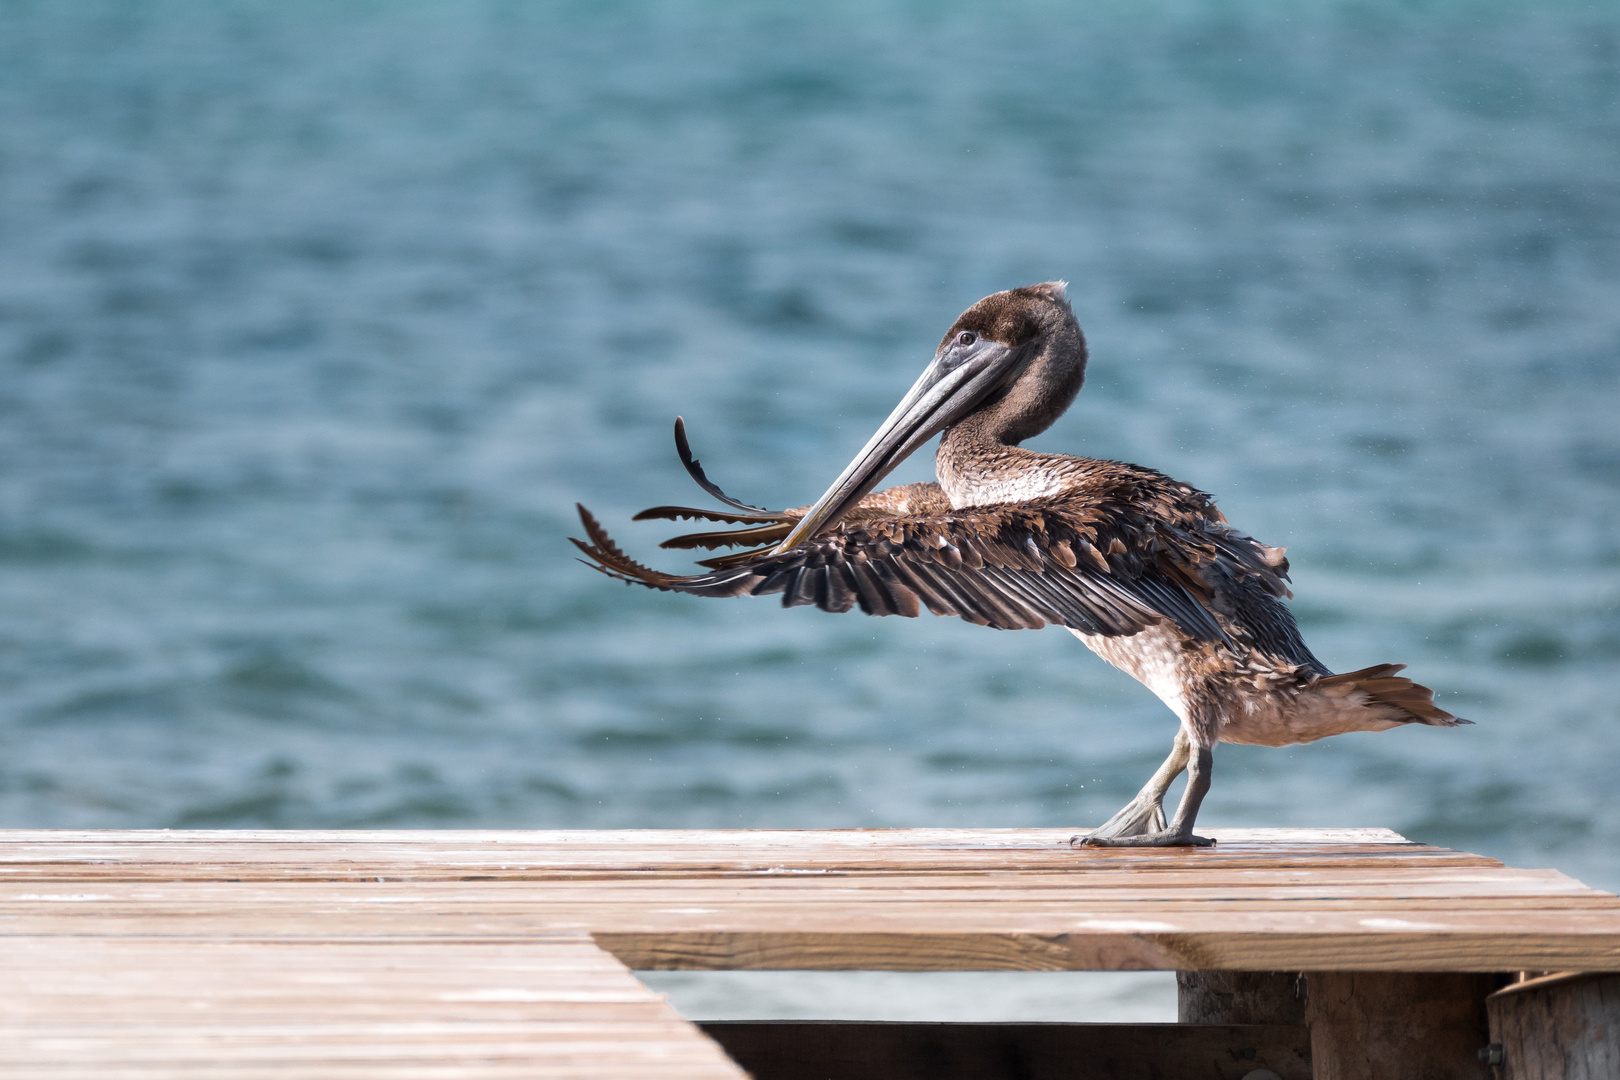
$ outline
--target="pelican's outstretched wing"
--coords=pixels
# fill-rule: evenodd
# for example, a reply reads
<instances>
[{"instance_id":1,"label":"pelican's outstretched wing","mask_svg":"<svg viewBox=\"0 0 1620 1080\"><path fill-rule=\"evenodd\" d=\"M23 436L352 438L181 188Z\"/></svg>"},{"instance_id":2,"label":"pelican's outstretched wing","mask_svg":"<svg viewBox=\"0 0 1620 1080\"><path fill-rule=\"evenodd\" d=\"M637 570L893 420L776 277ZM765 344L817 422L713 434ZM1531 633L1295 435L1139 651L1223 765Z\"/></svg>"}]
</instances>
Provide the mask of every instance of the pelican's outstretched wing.
<instances>
[{"instance_id":1,"label":"pelican's outstretched wing","mask_svg":"<svg viewBox=\"0 0 1620 1080\"><path fill-rule=\"evenodd\" d=\"M1004 630L1057 624L1092 634L1129 635L1168 617L1193 639L1228 641L1211 609L1213 588L1204 571L1220 565L1226 577L1264 576L1282 590L1276 567L1266 565L1263 546L1234 534L1194 534L1169 524L1059 497L945 513L846 521L835 529L778 555L764 549L724 557L710 573L686 576L664 574L629 560L583 507L579 508L590 542L574 541L597 569L614 577L661 589L715 597L782 593L784 606L812 605L834 613L858 606L867 614L917 616L922 608Z\"/></svg>"}]
</instances>

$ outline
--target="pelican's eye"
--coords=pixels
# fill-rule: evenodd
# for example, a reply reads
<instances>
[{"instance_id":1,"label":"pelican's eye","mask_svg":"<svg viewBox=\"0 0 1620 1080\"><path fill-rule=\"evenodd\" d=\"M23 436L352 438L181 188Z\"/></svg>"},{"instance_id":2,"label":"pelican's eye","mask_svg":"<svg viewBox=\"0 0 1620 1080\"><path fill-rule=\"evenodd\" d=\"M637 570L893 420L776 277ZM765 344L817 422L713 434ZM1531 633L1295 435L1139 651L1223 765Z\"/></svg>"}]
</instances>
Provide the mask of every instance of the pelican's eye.
<instances>
[{"instance_id":1,"label":"pelican's eye","mask_svg":"<svg viewBox=\"0 0 1620 1080\"><path fill-rule=\"evenodd\" d=\"M971 331L963 331L958 335L957 344L961 346L967 346L973 344L977 339L975 334Z\"/></svg>"}]
</instances>

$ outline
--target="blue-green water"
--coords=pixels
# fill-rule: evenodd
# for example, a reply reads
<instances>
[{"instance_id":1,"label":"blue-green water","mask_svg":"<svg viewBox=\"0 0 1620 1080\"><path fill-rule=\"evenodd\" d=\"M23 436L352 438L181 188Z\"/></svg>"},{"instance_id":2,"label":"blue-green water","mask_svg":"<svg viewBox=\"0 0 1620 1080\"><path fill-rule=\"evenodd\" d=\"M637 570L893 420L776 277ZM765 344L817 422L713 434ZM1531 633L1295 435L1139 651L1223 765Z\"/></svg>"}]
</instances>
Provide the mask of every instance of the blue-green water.
<instances>
[{"instance_id":1,"label":"blue-green water","mask_svg":"<svg viewBox=\"0 0 1620 1080\"><path fill-rule=\"evenodd\" d=\"M1391 3L869 5L188 3L0 4L0 825L148 827L1088 825L1118 808L1166 750L1175 720L1153 697L1060 632L999 634L947 619L879 620L627 590L572 561L573 501L585 501L644 560L683 566L627 515L651 503L698 499L671 452L670 420L683 412L710 474L740 498L781 506L813 500L907 387L958 310L1000 287L1063 276L1094 350L1082 400L1037 446L1142 462L1214 492L1236 525L1291 550L1300 619L1317 654L1339 670L1398 660L1478 727L1349 736L1294 750L1222 748L1205 825L1374 825L1620 886L1620 9L1605 4Z\"/></svg>"}]
</instances>

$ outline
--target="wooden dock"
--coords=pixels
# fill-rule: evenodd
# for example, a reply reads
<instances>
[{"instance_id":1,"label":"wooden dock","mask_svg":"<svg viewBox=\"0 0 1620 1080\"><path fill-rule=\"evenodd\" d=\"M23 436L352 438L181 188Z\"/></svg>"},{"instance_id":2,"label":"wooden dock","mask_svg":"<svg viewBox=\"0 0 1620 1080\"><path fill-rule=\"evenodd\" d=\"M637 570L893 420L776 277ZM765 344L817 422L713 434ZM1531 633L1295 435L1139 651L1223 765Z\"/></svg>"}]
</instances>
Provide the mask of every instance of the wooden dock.
<instances>
[{"instance_id":1,"label":"wooden dock","mask_svg":"<svg viewBox=\"0 0 1620 1080\"><path fill-rule=\"evenodd\" d=\"M329 832L0 832L0 1078L454 1078L557 1077L762 1080L1047 1077L1367 1077L1620 1078L1620 975L1620 919L1620 900L1553 871L1512 869L1488 858L1411 843L1385 830L1216 830L1213 850L1070 849L1068 830L918 830L825 831ZM1168 1025L690 1024L634 977L631 969L1179 970L1182 1024Z\"/></svg>"}]
</instances>

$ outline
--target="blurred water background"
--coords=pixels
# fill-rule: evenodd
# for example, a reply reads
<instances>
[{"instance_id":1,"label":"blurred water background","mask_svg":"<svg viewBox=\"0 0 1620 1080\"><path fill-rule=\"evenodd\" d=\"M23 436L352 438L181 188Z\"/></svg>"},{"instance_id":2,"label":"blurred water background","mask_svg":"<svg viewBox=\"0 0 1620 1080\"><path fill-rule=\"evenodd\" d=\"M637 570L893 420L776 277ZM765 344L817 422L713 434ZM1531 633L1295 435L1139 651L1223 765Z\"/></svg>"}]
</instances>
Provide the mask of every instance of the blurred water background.
<instances>
[{"instance_id":1,"label":"blurred water background","mask_svg":"<svg viewBox=\"0 0 1620 1080\"><path fill-rule=\"evenodd\" d=\"M1060 632L999 634L950 619L880 620L657 594L612 583L572 560L573 502L588 503L637 557L672 570L686 563L628 515L655 502L703 500L674 459L669 423L682 412L710 475L741 499L774 506L811 502L894 404L961 308L997 288L1064 277L1094 353L1086 392L1037 447L1142 462L1213 492L1234 524L1291 552L1299 618L1317 654L1337 670L1399 660L1477 728L1352 735L1293 750L1222 748L1202 824L1379 826L1620 887L1620 8L1571 2L943 4L12 2L0 16L0 827L470 827L1095 825L1127 799L1167 750L1175 719L1152 696ZM931 475L924 453L896 481Z\"/></svg>"}]
</instances>

